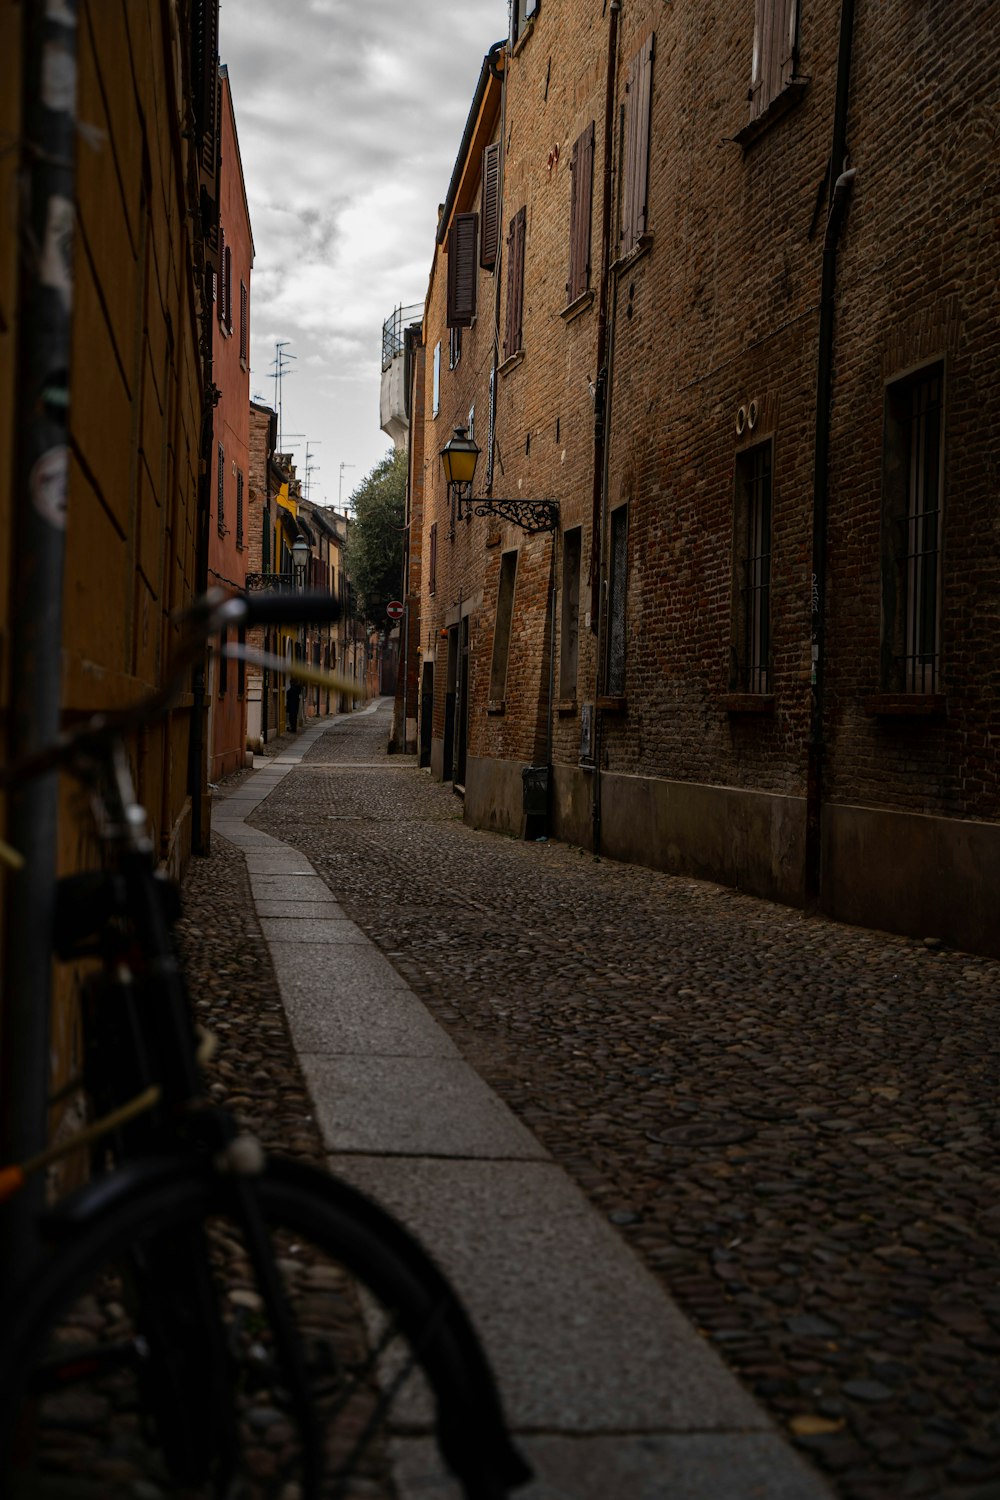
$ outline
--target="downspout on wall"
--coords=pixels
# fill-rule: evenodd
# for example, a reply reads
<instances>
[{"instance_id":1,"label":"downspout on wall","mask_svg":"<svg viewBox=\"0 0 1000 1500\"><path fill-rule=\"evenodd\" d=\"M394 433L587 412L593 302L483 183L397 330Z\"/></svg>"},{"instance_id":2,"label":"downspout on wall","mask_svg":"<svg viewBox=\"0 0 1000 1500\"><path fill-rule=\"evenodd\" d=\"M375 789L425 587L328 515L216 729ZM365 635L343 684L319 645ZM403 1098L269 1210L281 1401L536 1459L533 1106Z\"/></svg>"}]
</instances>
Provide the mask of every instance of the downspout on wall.
<instances>
[{"instance_id":1,"label":"downspout on wall","mask_svg":"<svg viewBox=\"0 0 1000 1500\"><path fill-rule=\"evenodd\" d=\"M837 254L840 231L855 179L855 170L846 168L847 150L846 144L854 18L854 0L843 0L842 4L830 177L834 184L824 238L818 348L812 555L812 611L810 720L807 753L805 864L804 896L807 907L814 907L820 900L822 880L822 824L824 763L826 575L829 463Z\"/></svg>"},{"instance_id":2,"label":"downspout on wall","mask_svg":"<svg viewBox=\"0 0 1000 1500\"><path fill-rule=\"evenodd\" d=\"M12 762L53 741L59 733L62 695L63 589L70 447L70 378L74 276L72 243L75 224L77 127L77 0L67 0L58 10L38 3L23 7L20 249L12 494L23 497L14 508L14 537L10 554L12 603L10 641L11 704L9 749ZM29 856L26 866L9 878L2 1038L0 1042L0 1161L20 1162L42 1150L47 1140L50 1049L52 942L56 884L59 787L57 773L52 772L17 787L10 799L7 836L14 847ZM39 1173L5 1207L0 1235L0 1278L7 1284L31 1265L35 1217L43 1202L44 1179Z\"/></svg>"},{"instance_id":3,"label":"downspout on wall","mask_svg":"<svg viewBox=\"0 0 1000 1500\"><path fill-rule=\"evenodd\" d=\"M607 437L611 403L615 309L615 297L609 310L609 290L611 286L611 248L614 172L614 133L616 96L618 21L621 8L620 0L612 0L609 20L604 139L601 266L596 353L593 487L590 576L590 627L596 638L596 661L592 736L593 760L591 795L593 855L601 856L601 713L598 708L604 669L604 540L606 531L609 451Z\"/></svg>"}]
</instances>

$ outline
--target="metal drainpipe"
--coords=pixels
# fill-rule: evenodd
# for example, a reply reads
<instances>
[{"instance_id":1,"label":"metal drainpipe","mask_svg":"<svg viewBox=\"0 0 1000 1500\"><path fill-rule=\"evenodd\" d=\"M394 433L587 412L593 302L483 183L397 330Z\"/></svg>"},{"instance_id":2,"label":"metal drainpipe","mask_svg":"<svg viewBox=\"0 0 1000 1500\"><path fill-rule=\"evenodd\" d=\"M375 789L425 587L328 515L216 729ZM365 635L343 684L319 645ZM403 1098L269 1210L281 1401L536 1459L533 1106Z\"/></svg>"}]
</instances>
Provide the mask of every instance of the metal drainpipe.
<instances>
[{"instance_id":1,"label":"metal drainpipe","mask_svg":"<svg viewBox=\"0 0 1000 1500\"><path fill-rule=\"evenodd\" d=\"M77 125L77 0L56 7L36 0L22 10L23 46L21 153L20 274L14 418L15 448L11 492L24 498L15 508L11 572L10 663L11 694L9 751L12 761L55 739L60 729L65 528L68 497L70 388ZM9 841L29 858L26 867L9 879L2 1048L0 1055L0 1161L20 1161L42 1149L46 1141L50 1059L51 949L57 867L58 779L54 772L23 785L11 795L8 819ZM35 1240L34 1220L43 1200L44 1183L39 1173L6 1206L0 1233L0 1274L5 1285L31 1265Z\"/></svg>"},{"instance_id":2,"label":"metal drainpipe","mask_svg":"<svg viewBox=\"0 0 1000 1500\"><path fill-rule=\"evenodd\" d=\"M820 899L822 882L822 835L825 687L826 550L828 506L828 483L837 253L840 230L855 178L855 170L845 168L854 14L854 0L844 0L842 4L831 165L834 186L824 239L817 367L816 435L815 439L811 606L812 610L810 722L807 755L805 870L805 902L814 907Z\"/></svg>"},{"instance_id":3,"label":"metal drainpipe","mask_svg":"<svg viewBox=\"0 0 1000 1500\"><path fill-rule=\"evenodd\" d=\"M618 19L621 8L620 0L612 0L609 24L605 114L602 223L602 263L598 317L591 567L591 628L596 636L596 658L593 733L594 764L591 789L592 807L592 847L595 858L601 854L601 738L602 716L597 706L603 674L604 631L604 539L606 527L609 450L607 436L611 405L614 335L617 297L617 280L612 290L610 313L609 299L613 197L613 158L617 63Z\"/></svg>"}]
</instances>

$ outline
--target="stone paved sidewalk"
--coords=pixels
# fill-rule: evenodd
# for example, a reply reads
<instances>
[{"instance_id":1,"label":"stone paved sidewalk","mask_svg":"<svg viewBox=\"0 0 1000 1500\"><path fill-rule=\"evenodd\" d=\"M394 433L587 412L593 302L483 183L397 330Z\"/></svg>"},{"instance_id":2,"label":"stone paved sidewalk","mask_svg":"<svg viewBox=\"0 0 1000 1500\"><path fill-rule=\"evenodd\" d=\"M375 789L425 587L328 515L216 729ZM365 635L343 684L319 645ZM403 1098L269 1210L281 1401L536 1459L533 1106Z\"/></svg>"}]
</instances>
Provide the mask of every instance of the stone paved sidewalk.
<instances>
[{"instance_id":1,"label":"stone paved sidewalk","mask_svg":"<svg viewBox=\"0 0 1000 1500\"><path fill-rule=\"evenodd\" d=\"M996 1000L1000 963L833 924L716 887L604 861L555 843L525 844L465 828L456 798L403 758L385 756L388 708L323 736L250 821L303 850L349 915L378 944L480 1073L662 1278L698 1328L850 1500L903 1496L988 1500L1000 1498L1000 1209L998 1205Z\"/></svg>"}]
</instances>

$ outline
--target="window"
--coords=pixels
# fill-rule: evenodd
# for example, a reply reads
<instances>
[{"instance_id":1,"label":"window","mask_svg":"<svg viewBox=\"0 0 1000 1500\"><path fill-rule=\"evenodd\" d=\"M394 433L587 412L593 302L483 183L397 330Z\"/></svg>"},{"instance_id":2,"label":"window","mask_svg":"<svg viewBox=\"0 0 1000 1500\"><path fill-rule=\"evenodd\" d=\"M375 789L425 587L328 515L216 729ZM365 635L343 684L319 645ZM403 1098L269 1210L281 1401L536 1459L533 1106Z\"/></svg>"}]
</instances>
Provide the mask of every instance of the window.
<instances>
[{"instance_id":1,"label":"window","mask_svg":"<svg viewBox=\"0 0 1000 1500\"><path fill-rule=\"evenodd\" d=\"M225 535L224 498L225 461L224 447L220 442L217 452L217 522L219 535Z\"/></svg>"},{"instance_id":2,"label":"window","mask_svg":"<svg viewBox=\"0 0 1000 1500\"><path fill-rule=\"evenodd\" d=\"M476 316L478 213L457 214L448 232L447 323L450 328L471 326Z\"/></svg>"},{"instance_id":3,"label":"window","mask_svg":"<svg viewBox=\"0 0 1000 1500\"><path fill-rule=\"evenodd\" d=\"M606 693L611 696L622 696L625 691L626 609L628 509L627 505L615 509L610 516L609 571L608 580L608 637L606 679Z\"/></svg>"},{"instance_id":4,"label":"window","mask_svg":"<svg viewBox=\"0 0 1000 1500\"><path fill-rule=\"evenodd\" d=\"M731 657L730 686L732 691L751 694L767 694L770 690L770 587L771 563L772 445L768 442L739 453L736 463L734 507L734 536L733 641Z\"/></svg>"},{"instance_id":5,"label":"window","mask_svg":"<svg viewBox=\"0 0 1000 1500\"><path fill-rule=\"evenodd\" d=\"M480 246L480 265L484 270L494 271L499 245L500 221L500 142L495 142L484 149L482 160L481 213L482 227Z\"/></svg>"},{"instance_id":6,"label":"window","mask_svg":"<svg viewBox=\"0 0 1000 1500\"><path fill-rule=\"evenodd\" d=\"M245 368L248 363L248 288L241 278L240 287L240 358Z\"/></svg>"},{"instance_id":7,"label":"window","mask_svg":"<svg viewBox=\"0 0 1000 1500\"><path fill-rule=\"evenodd\" d=\"M504 353L504 357L508 358L519 352L522 346L522 323L526 214L526 208L522 206L510 221L508 244L507 296Z\"/></svg>"},{"instance_id":8,"label":"window","mask_svg":"<svg viewBox=\"0 0 1000 1500\"><path fill-rule=\"evenodd\" d=\"M565 533L563 541L562 597L561 604L561 640L559 682L559 695L562 700L570 700L576 697L579 642L579 618L582 530L578 527Z\"/></svg>"},{"instance_id":9,"label":"window","mask_svg":"<svg viewBox=\"0 0 1000 1500\"><path fill-rule=\"evenodd\" d=\"M572 302L590 287L590 268L594 126L592 122L574 143L571 161L571 196L569 242L569 270L566 288L568 302Z\"/></svg>"},{"instance_id":10,"label":"window","mask_svg":"<svg viewBox=\"0 0 1000 1500\"><path fill-rule=\"evenodd\" d=\"M224 326L227 320L226 297L226 287L225 270L227 249L225 239L225 229L220 226L219 235L219 261L218 316Z\"/></svg>"},{"instance_id":11,"label":"window","mask_svg":"<svg viewBox=\"0 0 1000 1500\"><path fill-rule=\"evenodd\" d=\"M475 404L473 403L469 409L467 420L467 435L470 440L475 441Z\"/></svg>"},{"instance_id":12,"label":"window","mask_svg":"<svg viewBox=\"0 0 1000 1500\"><path fill-rule=\"evenodd\" d=\"M434 522L431 526L429 537L429 592L432 596L436 591L437 553L438 523Z\"/></svg>"},{"instance_id":13,"label":"window","mask_svg":"<svg viewBox=\"0 0 1000 1500\"><path fill-rule=\"evenodd\" d=\"M940 642L943 461L943 367L939 364L889 386L886 401L883 486L882 551L882 683L889 692L936 693L940 684Z\"/></svg>"},{"instance_id":14,"label":"window","mask_svg":"<svg viewBox=\"0 0 1000 1500\"><path fill-rule=\"evenodd\" d=\"M641 238L647 231L647 210L652 66L655 48L655 36L651 32L629 64L624 111L625 123L625 153L623 174L619 254L624 257L637 248Z\"/></svg>"},{"instance_id":15,"label":"window","mask_svg":"<svg viewBox=\"0 0 1000 1500\"><path fill-rule=\"evenodd\" d=\"M490 703L498 703L503 701L509 654L518 553L515 550L502 554L490 681Z\"/></svg>"},{"instance_id":16,"label":"window","mask_svg":"<svg viewBox=\"0 0 1000 1500\"><path fill-rule=\"evenodd\" d=\"M440 339L435 345L433 357L433 385L432 414L435 418L440 412L441 364L441 344Z\"/></svg>"},{"instance_id":17,"label":"window","mask_svg":"<svg viewBox=\"0 0 1000 1500\"><path fill-rule=\"evenodd\" d=\"M461 358L462 340L462 328L459 326L450 328L449 368L453 369L457 366Z\"/></svg>"},{"instance_id":18,"label":"window","mask_svg":"<svg viewBox=\"0 0 1000 1500\"><path fill-rule=\"evenodd\" d=\"M540 7L540 0L512 0L511 19L511 43L514 44L525 32L528 22L538 14Z\"/></svg>"},{"instance_id":19,"label":"window","mask_svg":"<svg viewBox=\"0 0 1000 1500\"><path fill-rule=\"evenodd\" d=\"M238 548L242 548L244 543L244 476L242 471L237 471L236 498L236 544Z\"/></svg>"},{"instance_id":20,"label":"window","mask_svg":"<svg viewBox=\"0 0 1000 1500\"><path fill-rule=\"evenodd\" d=\"M761 116L794 77L798 34L798 0L755 0L755 19L750 96L752 121Z\"/></svg>"}]
</instances>

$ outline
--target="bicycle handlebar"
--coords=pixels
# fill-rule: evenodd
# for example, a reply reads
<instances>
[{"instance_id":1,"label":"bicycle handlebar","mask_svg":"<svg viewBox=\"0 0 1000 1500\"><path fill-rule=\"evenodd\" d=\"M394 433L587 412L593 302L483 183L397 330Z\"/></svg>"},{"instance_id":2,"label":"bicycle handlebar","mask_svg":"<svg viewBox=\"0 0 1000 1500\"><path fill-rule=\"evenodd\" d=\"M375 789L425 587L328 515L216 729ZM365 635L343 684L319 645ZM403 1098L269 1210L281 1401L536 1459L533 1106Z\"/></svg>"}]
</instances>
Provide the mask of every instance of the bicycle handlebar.
<instances>
[{"instance_id":1,"label":"bicycle handlebar","mask_svg":"<svg viewBox=\"0 0 1000 1500\"><path fill-rule=\"evenodd\" d=\"M251 627L258 625L313 623L332 623L340 619L342 610L340 598L327 593L307 592L303 593L250 593L236 596L222 608L228 613L236 614L236 606L243 607L238 623Z\"/></svg>"}]
</instances>

